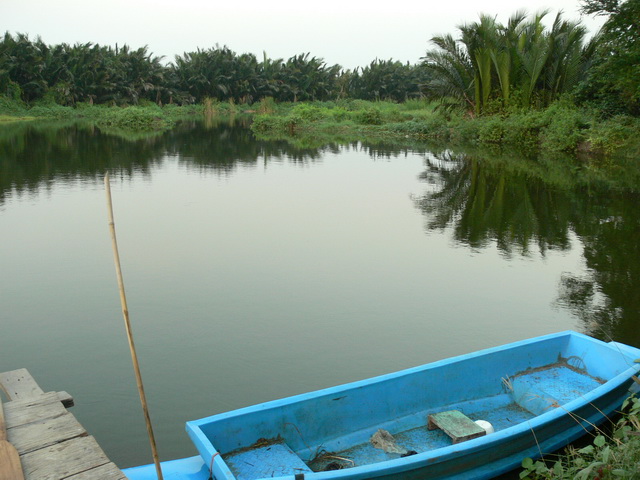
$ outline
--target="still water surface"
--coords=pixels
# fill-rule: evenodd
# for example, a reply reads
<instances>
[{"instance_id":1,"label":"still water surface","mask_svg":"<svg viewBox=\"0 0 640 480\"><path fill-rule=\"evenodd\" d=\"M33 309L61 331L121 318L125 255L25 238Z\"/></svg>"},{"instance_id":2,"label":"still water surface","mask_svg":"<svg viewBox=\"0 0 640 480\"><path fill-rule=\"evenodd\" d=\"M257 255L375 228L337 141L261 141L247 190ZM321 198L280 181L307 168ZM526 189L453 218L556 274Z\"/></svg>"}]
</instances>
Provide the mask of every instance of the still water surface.
<instances>
[{"instance_id":1,"label":"still water surface","mask_svg":"<svg viewBox=\"0 0 640 480\"><path fill-rule=\"evenodd\" d=\"M84 126L36 124L0 129L0 296L0 371L27 367L45 390L67 390L76 399L75 415L120 467L151 462L121 314L108 231L103 175L110 170L117 232L133 328L161 460L196 454L184 430L185 421L260 402L356 380L532 336L571 329L640 346L639 252L640 224L637 192L552 180L540 167L519 169L443 151L361 144L306 147L256 140L240 122L183 125L171 132L147 138L127 139Z\"/></svg>"}]
</instances>

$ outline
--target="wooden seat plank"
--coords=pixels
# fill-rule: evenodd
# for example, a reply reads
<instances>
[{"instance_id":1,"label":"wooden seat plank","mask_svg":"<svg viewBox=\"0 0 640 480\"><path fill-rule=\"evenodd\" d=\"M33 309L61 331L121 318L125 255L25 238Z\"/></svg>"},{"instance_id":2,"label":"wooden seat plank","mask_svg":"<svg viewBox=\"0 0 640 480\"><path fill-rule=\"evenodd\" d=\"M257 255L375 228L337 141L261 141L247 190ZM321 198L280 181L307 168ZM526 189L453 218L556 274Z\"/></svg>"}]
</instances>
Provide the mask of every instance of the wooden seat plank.
<instances>
[{"instance_id":1,"label":"wooden seat plank","mask_svg":"<svg viewBox=\"0 0 640 480\"><path fill-rule=\"evenodd\" d=\"M461 412L456 410L447 411L428 415L428 429L433 430L439 428L445 432L448 436L452 438L454 444L482 436L486 434L485 430Z\"/></svg>"}]
</instances>

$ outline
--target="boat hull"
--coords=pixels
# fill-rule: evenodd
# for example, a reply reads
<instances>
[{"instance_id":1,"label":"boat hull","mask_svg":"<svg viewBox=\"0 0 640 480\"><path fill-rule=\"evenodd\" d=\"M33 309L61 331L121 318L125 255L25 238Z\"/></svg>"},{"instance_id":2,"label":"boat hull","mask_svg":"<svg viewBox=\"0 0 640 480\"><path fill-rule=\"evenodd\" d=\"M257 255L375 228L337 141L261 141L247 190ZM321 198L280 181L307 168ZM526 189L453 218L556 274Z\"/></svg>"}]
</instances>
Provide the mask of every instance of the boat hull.
<instances>
[{"instance_id":1,"label":"boat hull","mask_svg":"<svg viewBox=\"0 0 640 480\"><path fill-rule=\"evenodd\" d=\"M628 395L640 365L633 363L640 355L640 350L613 342L605 343L574 332L562 332L465 355L375 378L270 402L189 422L186 429L201 456L200 466L207 476L183 478L191 480L207 478L210 465L217 480L256 480L269 478L344 479L485 479L518 468L525 457L536 458L558 450L611 416ZM446 410L457 410L472 420L488 420L495 426L495 433L455 444L440 430L432 431L427 428L427 415ZM380 428L389 430L401 446L417 453L406 457L374 448L368 440ZM329 466L337 469L323 472Z\"/></svg>"}]
</instances>

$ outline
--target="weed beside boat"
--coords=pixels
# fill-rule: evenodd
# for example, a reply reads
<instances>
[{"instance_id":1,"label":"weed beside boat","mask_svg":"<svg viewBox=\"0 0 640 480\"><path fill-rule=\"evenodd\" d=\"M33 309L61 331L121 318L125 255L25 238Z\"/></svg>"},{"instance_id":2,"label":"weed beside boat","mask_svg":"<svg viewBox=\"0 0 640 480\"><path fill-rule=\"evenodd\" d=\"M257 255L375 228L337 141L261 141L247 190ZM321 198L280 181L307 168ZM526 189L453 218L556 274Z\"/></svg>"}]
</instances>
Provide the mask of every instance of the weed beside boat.
<instances>
[{"instance_id":1,"label":"weed beside boat","mask_svg":"<svg viewBox=\"0 0 640 480\"><path fill-rule=\"evenodd\" d=\"M592 443L582 448L570 447L566 449L564 453L556 457L555 462L550 456L534 462L531 458L524 459L522 463L523 470L519 478L533 480L558 479L572 480L577 479L640 479L640 399L632 395L624 403L622 407L623 415L614 425L610 433L601 428L595 431Z\"/></svg>"}]
</instances>

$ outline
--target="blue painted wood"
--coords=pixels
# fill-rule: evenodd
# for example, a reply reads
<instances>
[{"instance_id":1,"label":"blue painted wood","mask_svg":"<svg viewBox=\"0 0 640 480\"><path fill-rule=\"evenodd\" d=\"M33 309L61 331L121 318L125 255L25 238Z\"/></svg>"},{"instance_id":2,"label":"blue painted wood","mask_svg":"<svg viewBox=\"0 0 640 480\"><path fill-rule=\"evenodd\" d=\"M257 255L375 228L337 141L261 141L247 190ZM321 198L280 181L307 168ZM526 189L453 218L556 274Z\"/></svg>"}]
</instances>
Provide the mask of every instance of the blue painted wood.
<instances>
[{"instance_id":1,"label":"blue painted wood","mask_svg":"<svg viewBox=\"0 0 640 480\"><path fill-rule=\"evenodd\" d=\"M613 342L607 343L570 331L518 342L409 369L399 372L262 404L193 421L187 422L187 431L200 454L200 461L187 459L169 462L173 480L206 480L211 459L216 480L255 480L270 478L294 480L295 468L314 470L333 463L345 468L323 472L304 472L304 479L488 479L518 467L525 456L535 458L554 451L579 437L617 409L627 396L640 367L634 360L640 357L639 349ZM428 431L427 416L445 410L458 410L471 419L489 421L494 427L494 433L453 445L450 438L440 430ZM374 448L368 440L380 428L390 431L399 446L418 453L405 457ZM272 439L273 443L287 445L281 462L269 467L273 459L263 451L264 439ZM231 458L250 452L252 466L264 460L259 473L252 473L237 462L230 468ZM147 480L148 466L124 471L131 480ZM315 453L332 452L329 456L314 459ZM259 448L252 447L260 439Z\"/></svg>"}]
</instances>

